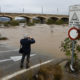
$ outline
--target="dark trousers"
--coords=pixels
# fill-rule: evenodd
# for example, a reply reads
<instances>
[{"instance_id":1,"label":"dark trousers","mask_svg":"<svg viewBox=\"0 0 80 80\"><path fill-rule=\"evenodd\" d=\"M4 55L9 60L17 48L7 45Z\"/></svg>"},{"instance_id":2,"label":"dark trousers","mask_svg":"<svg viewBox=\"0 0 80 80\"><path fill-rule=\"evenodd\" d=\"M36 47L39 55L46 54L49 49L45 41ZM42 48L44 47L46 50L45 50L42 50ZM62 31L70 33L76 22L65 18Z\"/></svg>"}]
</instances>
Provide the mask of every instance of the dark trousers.
<instances>
[{"instance_id":1,"label":"dark trousers","mask_svg":"<svg viewBox=\"0 0 80 80\"><path fill-rule=\"evenodd\" d=\"M26 56L26 63L27 65L30 61L30 54L24 54L26 53L22 54L21 64L23 65L25 58Z\"/></svg>"}]
</instances>

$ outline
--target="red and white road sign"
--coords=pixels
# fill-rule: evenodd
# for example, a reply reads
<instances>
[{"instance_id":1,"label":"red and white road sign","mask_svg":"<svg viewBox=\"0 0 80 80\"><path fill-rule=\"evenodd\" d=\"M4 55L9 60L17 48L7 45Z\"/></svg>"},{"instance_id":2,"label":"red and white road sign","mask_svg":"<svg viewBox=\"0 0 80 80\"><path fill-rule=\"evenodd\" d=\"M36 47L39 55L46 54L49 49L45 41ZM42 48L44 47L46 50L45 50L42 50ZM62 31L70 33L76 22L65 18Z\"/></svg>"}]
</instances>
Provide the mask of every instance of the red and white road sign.
<instances>
[{"instance_id":1,"label":"red and white road sign","mask_svg":"<svg viewBox=\"0 0 80 80\"><path fill-rule=\"evenodd\" d=\"M77 39L79 35L78 30L78 28L74 27L73 27L69 29L68 34L69 38L72 40L76 40Z\"/></svg>"}]
</instances>

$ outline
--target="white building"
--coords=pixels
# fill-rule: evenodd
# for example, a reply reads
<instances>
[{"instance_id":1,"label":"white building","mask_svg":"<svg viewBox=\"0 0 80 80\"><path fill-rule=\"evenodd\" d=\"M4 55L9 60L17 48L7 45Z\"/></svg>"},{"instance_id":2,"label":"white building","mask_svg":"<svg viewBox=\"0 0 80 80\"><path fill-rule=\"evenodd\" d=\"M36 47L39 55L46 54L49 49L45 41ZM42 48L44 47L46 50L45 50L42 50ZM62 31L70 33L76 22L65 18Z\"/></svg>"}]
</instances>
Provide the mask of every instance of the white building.
<instances>
[{"instance_id":1,"label":"white building","mask_svg":"<svg viewBox=\"0 0 80 80\"><path fill-rule=\"evenodd\" d=\"M80 5L72 5L74 6L70 6L69 9L69 26L72 27L74 27L72 26L80 28Z\"/></svg>"}]
</instances>

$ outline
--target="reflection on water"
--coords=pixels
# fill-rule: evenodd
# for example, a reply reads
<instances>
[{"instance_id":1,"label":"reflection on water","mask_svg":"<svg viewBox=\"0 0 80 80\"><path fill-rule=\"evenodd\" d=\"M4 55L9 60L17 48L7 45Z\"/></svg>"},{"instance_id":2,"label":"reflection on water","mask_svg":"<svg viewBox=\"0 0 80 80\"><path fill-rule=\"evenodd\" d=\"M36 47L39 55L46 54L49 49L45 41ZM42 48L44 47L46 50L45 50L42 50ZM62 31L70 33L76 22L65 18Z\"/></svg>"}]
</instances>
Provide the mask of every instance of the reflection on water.
<instances>
[{"instance_id":1,"label":"reflection on water","mask_svg":"<svg viewBox=\"0 0 80 80\"><path fill-rule=\"evenodd\" d=\"M52 25L51 24L50 29L51 35L54 31L53 28L55 27Z\"/></svg>"}]
</instances>

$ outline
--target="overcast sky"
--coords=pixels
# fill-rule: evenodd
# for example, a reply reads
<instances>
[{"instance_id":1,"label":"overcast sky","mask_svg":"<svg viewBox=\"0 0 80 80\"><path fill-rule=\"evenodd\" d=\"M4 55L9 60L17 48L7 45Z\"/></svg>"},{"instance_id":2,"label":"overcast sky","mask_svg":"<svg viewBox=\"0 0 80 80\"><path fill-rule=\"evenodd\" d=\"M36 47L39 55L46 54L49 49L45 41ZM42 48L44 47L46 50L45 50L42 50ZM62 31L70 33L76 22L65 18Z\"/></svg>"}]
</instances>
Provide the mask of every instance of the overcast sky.
<instances>
[{"instance_id":1,"label":"overcast sky","mask_svg":"<svg viewBox=\"0 0 80 80\"><path fill-rule=\"evenodd\" d=\"M68 14L69 6L72 5L79 4L80 2L80 0L0 0L0 4L1 10L0 11L3 12L17 12L32 13L42 13L42 10L43 12L44 13L53 14L57 14L55 13L60 14ZM23 9L24 7L24 11ZM43 10L42 9L43 7Z\"/></svg>"}]
</instances>

